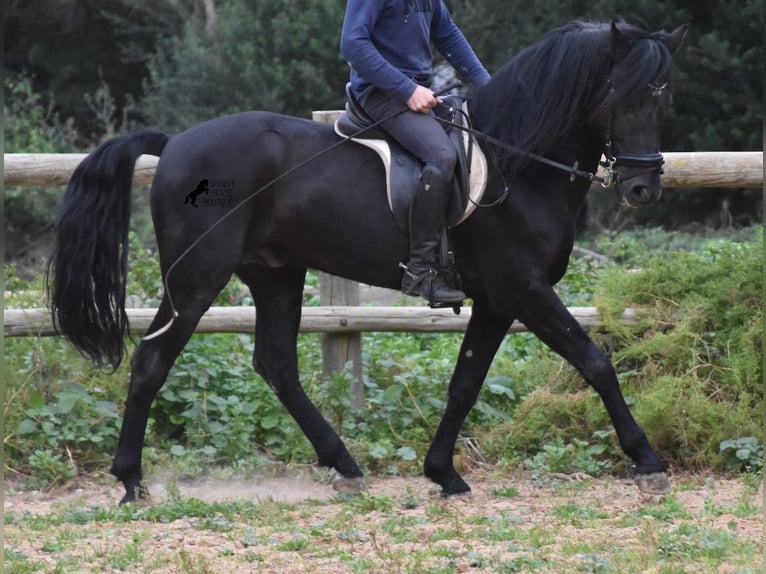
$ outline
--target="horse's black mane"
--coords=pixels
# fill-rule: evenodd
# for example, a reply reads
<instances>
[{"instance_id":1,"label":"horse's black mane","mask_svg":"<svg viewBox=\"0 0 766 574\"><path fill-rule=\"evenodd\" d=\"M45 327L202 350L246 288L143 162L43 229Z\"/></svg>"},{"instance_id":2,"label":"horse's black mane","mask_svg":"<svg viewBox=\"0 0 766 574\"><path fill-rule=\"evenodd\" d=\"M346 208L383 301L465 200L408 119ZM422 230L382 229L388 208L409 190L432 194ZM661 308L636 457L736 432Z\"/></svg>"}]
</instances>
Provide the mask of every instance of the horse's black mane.
<instances>
[{"instance_id":1,"label":"horse's black mane","mask_svg":"<svg viewBox=\"0 0 766 574\"><path fill-rule=\"evenodd\" d=\"M610 108L604 104L611 88L610 102L624 101L649 84L661 84L668 81L672 57L661 39L664 32L651 33L622 22L617 24L618 29L631 40L631 49L613 70L609 23L592 23L575 21L549 32L520 52L496 72L489 83L475 91L472 104L474 126L483 132L530 152L546 156L573 129L588 121L601 121ZM516 153L503 160L513 170L520 170L529 161Z\"/></svg>"}]
</instances>

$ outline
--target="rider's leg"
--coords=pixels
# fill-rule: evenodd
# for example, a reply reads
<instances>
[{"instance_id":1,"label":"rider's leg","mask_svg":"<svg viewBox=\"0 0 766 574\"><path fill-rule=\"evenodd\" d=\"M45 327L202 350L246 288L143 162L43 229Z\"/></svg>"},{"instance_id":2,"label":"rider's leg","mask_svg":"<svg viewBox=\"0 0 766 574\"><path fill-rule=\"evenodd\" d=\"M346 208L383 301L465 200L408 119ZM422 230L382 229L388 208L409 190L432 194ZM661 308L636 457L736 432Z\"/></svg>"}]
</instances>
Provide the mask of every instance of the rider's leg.
<instances>
[{"instance_id":1,"label":"rider's leg","mask_svg":"<svg viewBox=\"0 0 766 574\"><path fill-rule=\"evenodd\" d=\"M414 196L410 209L409 225L410 229L410 244L409 259L404 270L402 285L402 290L407 294L424 296L432 304L460 304L465 297L463 292L448 284L443 273L437 272L439 268L437 260L441 233L444 226L448 194L449 179L436 166L426 165L421 175L421 185Z\"/></svg>"},{"instance_id":2,"label":"rider's leg","mask_svg":"<svg viewBox=\"0 0 766 574\"><path fill-rule=\"evenodd\" d=\"M403 276L402 289L405 293L424 296L433 305L445 304L452 305L461 303L465 297L463 292L448 284L443 273L439 273L438 257L440 238L445 222L450 184L456 162L456 152L442 125L432 115L413 112L406 108L406 104L393 100L381 91L375 91L364 101L364 110L375 120L393 118L381 124L383 128L404 147L425 162L421 178L421 185L414 196L410 211L409 225L410 237L410 253Z\"/></svg>"}]
</instances>

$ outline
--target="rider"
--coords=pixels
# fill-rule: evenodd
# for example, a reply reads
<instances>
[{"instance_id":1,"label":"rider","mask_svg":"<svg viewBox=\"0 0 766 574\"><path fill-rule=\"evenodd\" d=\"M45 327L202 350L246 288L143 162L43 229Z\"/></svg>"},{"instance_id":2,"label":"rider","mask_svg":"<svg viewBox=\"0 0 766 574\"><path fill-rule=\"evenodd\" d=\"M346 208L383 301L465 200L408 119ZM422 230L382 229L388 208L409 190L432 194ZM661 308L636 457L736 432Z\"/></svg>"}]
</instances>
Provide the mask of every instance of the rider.
<instances>
[{"instance_id":1,"label":"rider","mask_svg":"<svg viewBox=\"0 0 766 574\"><path fill-rule=\"evenodd\" d=\"M462 291L448 284L442 273L437 273L437 259L440 235L445 223L449 187L456 163L456 152L443 127L429 112L442 101L429 89L432 72L432 44L464 78L476 85L486 84L490 76L459 29L452 20L443 0L348 0L341 36L341 52L351 66L351 93L365 112L375 121L391 118L380 126L424 163L420 186L413 199L409 216L410 250L402 281L402 291L411 295L422 295L433 305L459 305L465 297Z\"/></svg>"}]
</instances>

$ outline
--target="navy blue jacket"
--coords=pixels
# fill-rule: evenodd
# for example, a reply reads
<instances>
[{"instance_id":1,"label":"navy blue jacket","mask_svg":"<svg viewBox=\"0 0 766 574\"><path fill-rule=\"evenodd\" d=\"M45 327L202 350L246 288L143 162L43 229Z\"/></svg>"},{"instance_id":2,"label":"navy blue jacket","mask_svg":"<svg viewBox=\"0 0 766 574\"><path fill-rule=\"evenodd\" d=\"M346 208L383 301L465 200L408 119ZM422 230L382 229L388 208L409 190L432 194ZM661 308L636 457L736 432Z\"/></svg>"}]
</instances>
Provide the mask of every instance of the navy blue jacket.
<instances>
[{"instance_id":1,"label":"navy blue jacket","mask_svg":"<svg viewBox=\"0 0 766 574\"><path fill-rule=\"evenodd\" d=\"M341 52L351 66L351 91L363 106L365 96L374 85L403 102L407 101L418 84L429 85L432 72L432 44L463 78L478 86L488 81L489 75L459 29L454 23L443 0L348 0L341 37Z\"/></svg>"}]
</instances>

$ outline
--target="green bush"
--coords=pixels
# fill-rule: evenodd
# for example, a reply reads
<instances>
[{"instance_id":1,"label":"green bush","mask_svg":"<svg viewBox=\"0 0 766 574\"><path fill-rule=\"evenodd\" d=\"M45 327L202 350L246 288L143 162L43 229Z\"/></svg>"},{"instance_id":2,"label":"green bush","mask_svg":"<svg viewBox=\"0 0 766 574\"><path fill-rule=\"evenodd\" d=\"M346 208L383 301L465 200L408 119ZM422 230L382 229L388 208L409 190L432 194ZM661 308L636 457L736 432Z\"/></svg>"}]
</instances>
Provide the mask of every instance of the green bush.
<instances>
[{"instance_id":1,"label":"green bush","mask_svg":"<svg viewBox=\"0 0 766 574\"><path fill-rule=\"evenodd\" d=\"M267 453L274 458L288 462L308 462L311 458L311 447L269 387L255 374L251 366L251 336L195 335L185 348L152 406L153 432L152 442L174 453L183 454L192 451L214 462L235 462L255 456L259 451Z\"/></svg>"},{"instance_id":2,"label":"green bush","mask_svg":"<svg viewBox=\"0 0 766 574\"><path fill-rule=\"evenodd\" d=\"M748 242L706 241L694 252L659 252L630 261L642 270L625 274L623 266L605 271L595 299L603 317L603 326L592 334L601 347L609 351L629 405L655 447L679 468L692 469L701 467L724 470L731 467L731 457L718 446L727 441L751 437L762 445L761 408L763 396L762 307L763 241L760 228ZM513 421L494 430L489 443L497 455L533 456L546 442L561 436L568 440L589 440L587 429L609 429L609 423L600 401L592 392L584 390L579 375L555 356L544 361L526 364L512 377L516 379L533 378L539 385L515 411ZM618 323L618 317L627 306L636 309L640 320L629 326Z\"/></svg>"}]
</instances>

